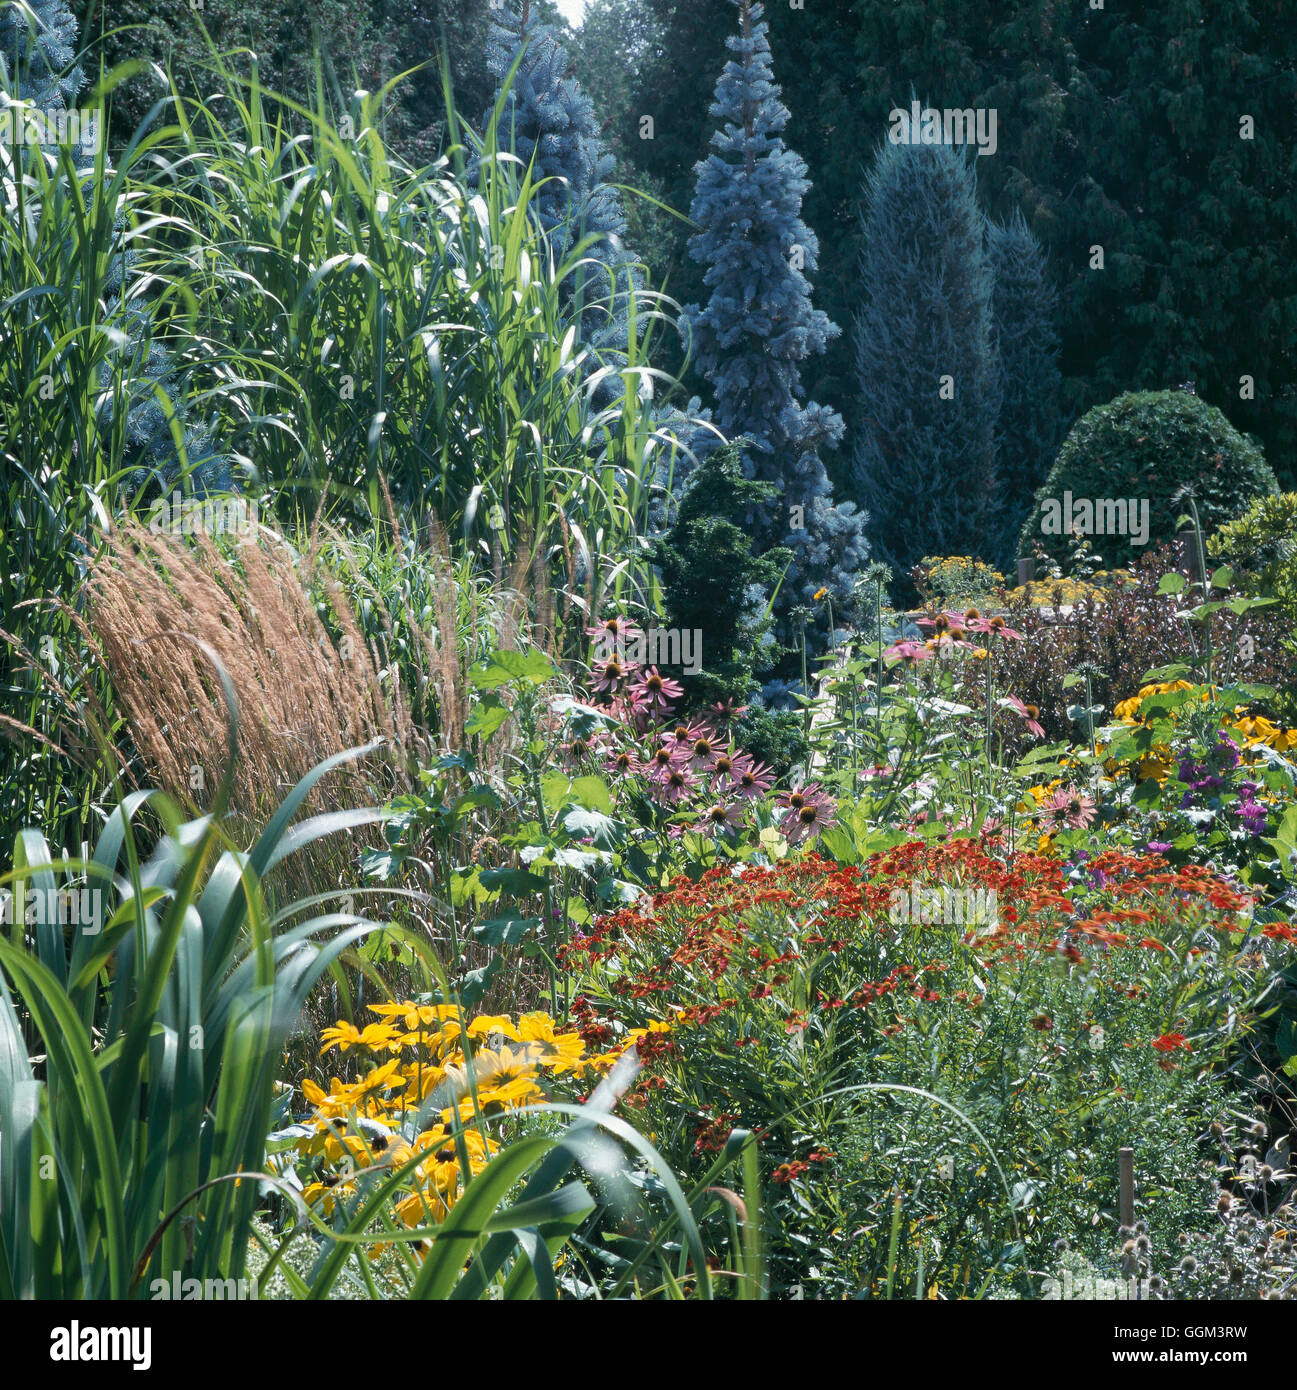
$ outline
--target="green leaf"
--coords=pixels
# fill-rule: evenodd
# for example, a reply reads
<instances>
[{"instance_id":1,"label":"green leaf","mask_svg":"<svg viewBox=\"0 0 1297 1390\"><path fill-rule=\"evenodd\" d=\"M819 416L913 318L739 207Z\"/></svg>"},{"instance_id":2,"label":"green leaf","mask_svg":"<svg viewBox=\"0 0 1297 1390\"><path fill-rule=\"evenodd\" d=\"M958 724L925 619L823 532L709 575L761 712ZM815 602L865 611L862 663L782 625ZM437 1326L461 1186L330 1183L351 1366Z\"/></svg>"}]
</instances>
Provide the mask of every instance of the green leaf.
<instances>
[{"instance_id":1,"label":"green leaf","mask_svg":"<svg viewBox=\"0 0 1297 1390\"><path fill-rule=\"evenodd\" d=\"M634 906L641 899L641 890L634 884L618 879L609 877L600 881L596 889L596 895L601 901L626 906ZM572 915L575 921L576 915L574 911Z\"/></svg>"},{"instance_id":2,"label":"green leaf","mask_svg":"<svg viewBox=\"0 0 1297 1390\"><path fill-rule=\"evenodd\" d=\"M1141 679L1142 685L1174 681L1189 678L1192 674L1192 667L1182 663L1174 663L1145 672Z\"/></svg>"},{"instance_id":3,"label":"green leaf","mask_svg":"<svg viewBox=\"0 0 1297 1390\"><path fill-rule=\"evenodd\" d=\"M1157 803L1161 794L1161 790L1155 778L1150 777L1138 783L1132 795L1132 802L1143 805L1152 805Z\"/></svg>"},{"instance_id":4,"label":"green leaf","mask_svg":"<svg viewBox=\"0 0 1297 1390\"><path fill-rule=\"evenodd\" d=\"M1281 1056L1285 1061L1293 1059L1297 1054L1297 1020L1291 1017L1283 1017L1276 1031L1275 1045Z\"/></svg>"},{"instance_id":5,"label":"green leaf","mask_svg":"<svg viewBox=\"0 0 1297 1390\"><path fill-rule=\"evenodd\" d=\"M465 724L465 732L469 735L489 739L509 718L510 710L494 696L489 694L474 706Z\"/></svg>"},{"instance_id":6,"label":"green leaf","mask_svg":"<svg viewBox=\"0 0 1297 1390\"><path fill-rule=\"evenodd\" d=\"M483 1223L483 1229L491 1233L529 1228L538 1228L570 1218L582 1219L595 1209L595 1203L582 1183L573 1181L546 1195L521 1201L510 1207L498 1209Z\"/></svg>"},{"instance_id":7,"label":"green leaf","mask_svg":"<svg viewBox=\"0 0 1297 1390\"><path fill-rule=\"evenodd\" d=\"M854 839L849 832L839 826L832 826L820 833L818 844L819 849L839 864L848 864L856 862L857 853Z\"/></svg>"},{"instance_id":8,"label":"green leaf","mask_svg":"<svg viewBox=\"0 0 1297 1390\"><path fill-rule=\"evenodd\" d=\"M575 847L566 847L553 850L553 860L557 866L582 870L594 868L611 861L611 856L604 851L580 849Z\"/></svg>"},{"instance_id":9,"label":"green leaf","mask_svg":"<svg viewBox=\"0 0 1297 1390\"><path fill-rule=\"evenodd\" d=\"M572 780L570 794L579 805L587 809L604 813L609 816L612 811L612 802L608 788L603 778L591 774Z\"/></svg>"},{"instance_id":10,"label":"green leaf","mask_svg":"<svg viewBox=\"0 0 1297 1390\"><path fill-rule=\"evenodd\" d=\"M525 653L503 649L474 664L469 673L470 682L476 689L492 689L515 682L519 682L537 686L554 677L558 673L549 656L535 648Z\"/></svg>"},{"instance_id":11,"label":"green leaf","mask_svg":"<svg viewBox=\"0 0 1297 1390\"><path fill-rule=\"evenodd\" d=\"M602 847L617 843L618 824L612 818L596 810L574 807L566 813L563 819L564 829L574 837L591 839Z\"/></svg>"},{"instance_id":12,"label":"green leaf","mask_svg":"<svg viewBox=\"0 0 1297 1390\"><path fill-rule=\"evenodd\" d=\"M522 917L510 915L498 917L479 923L475 929L475 934L478 939L496 947L509 947L518 945L541 924L541 919L537 917Z\"/></svg>"},{"instance_id":13,"label":"green leaf","mask_svg":"<svg viewBox=\"0 0 1297 1390\"><path fill-rule=\"evenodd\" d=\"M567 802L571 795L572 782L564 773L555 771L545 775L541 780L542 795L547 811L554 813Z\"/></svg>"},{"instance_id":14,"label":"green leaf","mask_svg":"<svg viewBox=\"0 0 1297 1390\"><path fill-rule=\"evenodd\" d=\"M1186 578L1177 572L1173 572L1165 575L1160 579L1157 588L1157 594L1177 594L1183 591L1186 585Z\"/></svg>"},{"instance_id":15,"label":"green leaf","mask_svg":"<svg viewBox=\"0 0 1297 1390\"><path fill-rule=\"evenodd\" d=\"M361 857L362 868L367 877L383 882L390 881L396 877L405 858L405 854L387 850L364 850Z\"/></svg>"},{"instance_id":16,"label":"green leaf","mask_svg":"<svg viewBox=\"0 0 1297 1390\"><path fill-rule=\"evenodd\" d=\"M468 792L456 799L451 808L452 814L459 819L473 809L481 808L494 810L499 808L500 802L498 795L488 787L475 787Z\"/></svg>"},{"instance_id":17,"label":"green leaf","mask_svg":"<svg viewBox=\"0 0 1297 1390\"><path fill-rule=\"evenodd\" d=\"M546 879L523 868L511 867L499 867L481 870L480 881L483 887L492 891L503 891L515 896L523 896L529 893L542 892L546 885Z\"/></svg>"}]
</instances>

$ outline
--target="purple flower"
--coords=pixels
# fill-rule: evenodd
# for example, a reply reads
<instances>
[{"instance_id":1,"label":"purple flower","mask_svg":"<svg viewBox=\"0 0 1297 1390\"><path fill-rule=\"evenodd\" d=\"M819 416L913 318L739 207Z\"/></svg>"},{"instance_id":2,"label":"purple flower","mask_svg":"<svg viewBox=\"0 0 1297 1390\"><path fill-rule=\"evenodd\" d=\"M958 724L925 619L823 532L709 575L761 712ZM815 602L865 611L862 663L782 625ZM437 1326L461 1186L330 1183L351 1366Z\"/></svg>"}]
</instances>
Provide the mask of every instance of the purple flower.
<instances>
[{"instance_id":1,"label":"purple flower","mask_svg":"<svg viewBox=\"0 0 1297 1390\"><path fill-rule=\"evenodd\" d=\"M657 799L673 806L677 806L690 797L697 787L697 781L687 767L679 764L673 765L651 775L650 780L651 789Z\"/></svg>"},{"instance_id":2,"label":"purple flower","mask_svg":"<svg viewBox=\"0 0 1297 1390\"><path fill-rule=\"evenodd\" d=\"M640 674L638 684L631 689L632 699L638 704L656 712L665 713L683 694L683 688L675 681L662 675L655 666L650 666Z\"/></svg>"},{"instance_id":3,"label":"purple flower","mask_svg":"<svg viewBox=\"0 0 1297 1390\"><path fill-rule=\"evenodd\" d=\"M885 649L883 653L884 658L895 658L910 661L928 660L932 655L924 643L906 639L894 644Z\"/></svg>"},{"instance_id":4,"label":"purple flower","mask_svg":"<svg viewBox=\"0 0 1297 1390\"><path fill-rule=\"evenodd\" d=\"M818 783L811 782L779 795L779 804L787 809L780 822L780 828L790 843L796 843L808 836L812 838L836 820L836 801L823 792Z\"/></svg>"},{"instance_id":5,"label":"purple flower","mask_svg":"<svg viewBox=\"0 0 1297 1390\"><path fill-rule=\"evenodd\" d=\"M1237 808L1237 814L1245 829L1256 838L1265 832L1268 822L1267 808L1256 801L1257 784L1250 782L1243 782L1239 789L1239 804Z\"/></svg>"},{"instance_id":6,"label":"purple flower","mask_svg":"<svg viewBox=\"0 0 1297 1390\"><path fill-rule=\"evenodd\" d=\"M1222 770L1229 771L1239 766L1239 756L1238 745L1221 731L1218 736L1218 750L1223 750L1221 754Z\"/></svg>"}]
</instances>

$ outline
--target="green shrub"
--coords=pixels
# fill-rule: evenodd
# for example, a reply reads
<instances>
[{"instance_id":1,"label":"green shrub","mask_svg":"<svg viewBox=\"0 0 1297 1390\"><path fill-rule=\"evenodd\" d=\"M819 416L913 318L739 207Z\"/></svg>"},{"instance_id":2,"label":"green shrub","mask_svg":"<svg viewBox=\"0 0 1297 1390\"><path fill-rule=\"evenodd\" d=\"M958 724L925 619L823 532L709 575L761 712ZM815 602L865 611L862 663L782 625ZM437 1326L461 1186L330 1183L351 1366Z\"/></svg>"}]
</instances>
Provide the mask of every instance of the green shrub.
<instances>
[{"instance_id":1,"label":"green shrub","mask_svg":"<svg viewBox=\"0 0 1297 1390\"><path fill-rule=\"evenodd\" d=\"M778 492L772 484L743 478L741 447L731 443L706 457L691 476L672 524L652 549L652 558L659 567L668 626L682 630L699 630L703 636L703 670L692 676L676 666L668 673L683 683L689 705L696 706L724 699L744 702L755 687L754 670L769 667L779 654L770 632L769 595L793 558L786 548L776 547L756 556L749 531L743 527L744 518Z\"/></svg>"},{"instance_id":2,"label":"green shrub","mask_svg":"<svg viewBox=\"0 0 1297 1390\"><path fill-rule=\"evenodd\" d=\"M1257 498L1240 517L1223 525L1207 542L1207 551L1212 560L1232 567L1236 585L1251 595L1279 600L1270 611L1277 625L1287 629L1287 635L1275 640L1275 653L1289 668L1297 659L1297 495L1291 492ZM1275 712L1287 721L1297 723L1297 688L1283 682L1276 696Z\"/></svg>"},{"instance_id":3,"label":"green shrub","mask_svg":"<svg viewBox=\"0 0 1297 1390\"><path fill-rule=\"evenodd\" d=\"M924 600L933 600L940 604L968 604L974 602L985 602L995 590L1004 584L1005 578L1003 574L981 561L965 556L924 556L921 564L924 574L921 579L916 576L916 584Z\"/></svg>"},{"instance_id":4,"label":"green shrub","mask_svg":"<svg viewBox=\"0 0 1297 1390\"><path fill-rule=\"evenodd\" d=\"M1089 411L1072 428L1020 534L1019 554L1043 552L1055 560L1064 558L1080 537L1055 528L1045 503L1052 498L1061 508L1066 491L1076 500L1125 499L1148 503L1148 544L1170 539L1191 494L1204 526L1213 527L1237 516L1253 498L1278 492L1276 477L1256 444L1233 428L1220 410L1185 392L1130 392ZM1089 535L1090 547L1110 565L1127 565L1137 553L1134 534Z\"/></svg>"},{"instance_id":5,"label":"green shrub","mask_svg":"<svg viewBox=\"0 0 1297 1390\"><path fill-rule=\"evenodd\" d=\"M1285 613L1297 621L1297 492L1257 497L1240 517L1223 525L1208 541L1208 553L1212 558L1229 565L1250 590L1258 594L1279 599Z\"/></svg>"}]
</instances>

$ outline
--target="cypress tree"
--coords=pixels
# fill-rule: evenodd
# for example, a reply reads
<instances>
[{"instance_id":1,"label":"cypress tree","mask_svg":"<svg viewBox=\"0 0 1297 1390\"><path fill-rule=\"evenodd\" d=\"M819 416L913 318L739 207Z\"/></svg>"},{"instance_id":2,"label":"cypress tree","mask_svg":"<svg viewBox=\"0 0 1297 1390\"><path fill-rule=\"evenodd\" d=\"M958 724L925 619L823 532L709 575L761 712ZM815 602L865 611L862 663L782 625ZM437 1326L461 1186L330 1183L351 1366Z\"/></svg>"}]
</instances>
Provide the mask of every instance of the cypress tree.
<instances>
[{"instance_id":1,"label":"cypress tree","mask_svg":"<svg viewBox=\"0 0 1297 1390\"><path fill-rule=\"evenodd\" d=\"M967 158L946 144L898 144L884 143L867 180L862 230L862 306L855 328L860 421L852 466L857 497L873 516L870 538L882 558L904 575L926 554L988 556L995 549L988 529L999 520L991 504L999 374L992 320L992 279L973 174Z\"/></svg>"},{"instance_id":2,"label":"cypress tree","mask_svg":"<svg viewBox=\"0 0 1297 1390\"><path fill-rule=\"evenodd\" d=\"M740 13L740 32L726 41L732 55L718 80L710 113L718 123L707 158L699 162L691 215L701 229L689 241L690 254L705 267L704 284L711 294L705 307L687 305L680 320L715 398L714 422L727 437L746 439L745 473L779 488L780 502L752 508L744 518L758 551L780 544L795 556L779 593L780 614L828 586L845 605L853 576L868 557L861 517L850 503L837 507L819 450L839 443L844 425L836 412L805 398L800 366L841 331L812 305L807 272L816 269L819 243L799 215L808 185L805 162L785 145L781 135L789 116L775 83L762 4L736 0Z\"/></svg>"},{"instance_id":3,"label":"cypress tree","mask_svg":"<svg viewBox=\"0 0 1297 1390\"><path fill-rule=\"evenodd\" d=\"M1044 251L1017 209L1007 222L989 224L987 242L993 277L993 320L1000 358L1001 401L997 430L997 494L1003 508L995 557L1002 569L1015 563L1018 534L1036 492L1049 472L1061 437L1063 407L1061 374L1058 365L1059 339L1055 326L1057 296L1047 276Z\"/></svg>"}]
</instances>

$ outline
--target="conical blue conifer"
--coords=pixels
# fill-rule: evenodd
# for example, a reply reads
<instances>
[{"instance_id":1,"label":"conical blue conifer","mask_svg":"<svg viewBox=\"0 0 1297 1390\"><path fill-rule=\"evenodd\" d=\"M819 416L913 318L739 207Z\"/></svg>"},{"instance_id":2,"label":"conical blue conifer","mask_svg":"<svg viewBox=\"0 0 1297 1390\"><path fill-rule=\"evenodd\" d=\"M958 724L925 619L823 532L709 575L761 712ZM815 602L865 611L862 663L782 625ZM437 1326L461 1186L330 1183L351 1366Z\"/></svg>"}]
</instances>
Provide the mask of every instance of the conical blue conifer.
<instances>
[{"instance_id":1,"label":"conical blue conifer","mask_svg":"<svg viewBox=\"0 0 1297 1390\"><path fill-rule=\"evenodd\" d=\"M498 144L532 169L533 182L540 184L537 199L538 215L558 264L585 238L595 238L583 253L598 264L583 267L565 281L579 300L578 312L586 342L600 351L605 361L626 347L631 297L643 282L634 257L622 244L627 222L617 192L608 182L616 163L602 143L593 102L569 71L569 60L554 28L542 23L526 1L505 0L492 24L487 51L487 66L497 85L497 100L502 106L497 133ZM513 75L501 102L500 92L512 70Z\"/></svg>"},{"instance_id":2,"label":"conical blue conifer","mask_svg":"<svg viewBox=\"0 0 1297 1390\"><path fill-rule=\"evenodd\" d=\"M870 539L881 558L903 575L926 555L970 555L988 558L996 551L995 436L1000 376L992 316L992 274L986 252L984 223L968 158L947 144L883 144L867 183L863 217L862 306L856 325L857 368L860 390L853 474L856 497L871 514Z\"/></svg>"},{"instance_id":3,"label":"conical blue conifer","mask_svg":"<svg viewBox=\"0 0 1297 1390\"><path fill-rule=\"evenodd\" d=\"M1018 210L1006 224L990 223L987 242L994 282L992 308L1001 366L1001 402L997 428L997 490L1004 503L996 558L1007 573L1016 560L1018 534L1032 504L1033 497L1048 476L1060 443L1063 420L1062 381L1058 360L1060 343L1054 320L1057 296L1048 278L1044 251Z\"/></svg>"},{"instance_id":4,"label":"conical blue conifer","mask_svg":"<svg viewBox=\"0 0 1297 1390\"><path fill-rule=\"evenodd\" d=\"M816 268L819 247L814 233L801 219L802 202L809 186L805 162L781 139L789 116L773 78L772 58L762 4L737 0L741 31L726 40L731 55L718 81L710 114L718 123L707 158L699 162L691 215L701 229L689 241L690 254L706 267L704 283L711 294L705 306L688 305L681 316L698 364L713 388L715 424L730 438L746 438L745 472L781 488L782 505L747 519L759 548L782 544L794 552L794 564L779 591L777 611L782 613L826 587L845 603L855 574L868 558L862 516L851 503L833 505L831 485L818 450L838 444L845 428L835 411L805 399L800 364L841 332L824 313L813 308L808 273Z\"/></svg>"}]
</instances>

